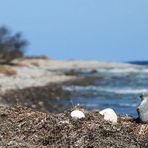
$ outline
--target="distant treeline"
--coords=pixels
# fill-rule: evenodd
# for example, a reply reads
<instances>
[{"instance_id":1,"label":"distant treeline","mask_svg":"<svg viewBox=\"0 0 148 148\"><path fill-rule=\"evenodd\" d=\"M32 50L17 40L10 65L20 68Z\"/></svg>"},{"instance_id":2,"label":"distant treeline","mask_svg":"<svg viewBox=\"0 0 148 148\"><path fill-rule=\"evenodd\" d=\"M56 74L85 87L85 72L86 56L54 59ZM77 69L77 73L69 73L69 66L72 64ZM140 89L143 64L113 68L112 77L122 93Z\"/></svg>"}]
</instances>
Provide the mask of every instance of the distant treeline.
<instances>
[{"instance_id":1,"label":"distant treeline","mask_svg":"<svg viewBox=\"0 0 148 148\"><path fill-rule=\"evenodd\" d=\"M26 40L22 38L22 34L21 33L17 33L13 34L11 32L7 27L3 26L1 27L0 28L0 62L9 63L14 59L17 58L23 57L25 52L25 48L28 44L27 40Z\"/></svg>"}]
</instances>

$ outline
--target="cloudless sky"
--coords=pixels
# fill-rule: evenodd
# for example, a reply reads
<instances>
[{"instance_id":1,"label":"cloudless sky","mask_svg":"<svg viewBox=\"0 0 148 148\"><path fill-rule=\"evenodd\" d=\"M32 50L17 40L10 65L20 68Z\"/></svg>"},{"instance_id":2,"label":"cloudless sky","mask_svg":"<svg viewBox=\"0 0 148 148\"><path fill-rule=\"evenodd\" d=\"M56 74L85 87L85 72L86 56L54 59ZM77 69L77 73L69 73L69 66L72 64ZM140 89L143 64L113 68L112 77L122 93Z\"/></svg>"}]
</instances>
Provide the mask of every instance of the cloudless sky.
<instances>
[{"instance_id":1,"label":"cloudless sky","mask_svg":"<svg viewBox=\"0 0 148 148\"><path fill-rule=\"evenodd\" d=\"M27 54L32 55L47 55L50 57L57 59L81 59L86 60L90 59L94 60L115 61L147 60L148 60L148 0L78 0L23 0L25 1L17 0L0 0L0 25L5 25L11 28L13 32L22 31L25 39L29 40L30 44L27 51Z\"/></svg>"}]
</instances>

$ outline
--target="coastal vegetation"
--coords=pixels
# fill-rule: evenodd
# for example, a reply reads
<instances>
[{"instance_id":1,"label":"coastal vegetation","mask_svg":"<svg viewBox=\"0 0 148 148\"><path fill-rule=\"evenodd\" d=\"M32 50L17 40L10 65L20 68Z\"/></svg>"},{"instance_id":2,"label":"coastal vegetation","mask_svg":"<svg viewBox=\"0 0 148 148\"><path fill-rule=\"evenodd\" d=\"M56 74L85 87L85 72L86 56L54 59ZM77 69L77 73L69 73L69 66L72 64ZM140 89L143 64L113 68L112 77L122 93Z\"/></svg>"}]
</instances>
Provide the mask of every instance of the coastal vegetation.
<instances>
[{"instance_id":1,"label":"coastal vegetation","mask_svg":"<svg viewBox=\"0 0 148 148\"><path fill-rule=\"evenodd\" d=\"M23 57L25 52L25 47L26 47L28 43L27 40L26 40L22 38L22 34L18 32L14 34L11 33L10 29L6 28L8 27L3 26L1 27L0 28L0 62L8 64L9 63L14 59Z\"/></svg>"}]
</instances>

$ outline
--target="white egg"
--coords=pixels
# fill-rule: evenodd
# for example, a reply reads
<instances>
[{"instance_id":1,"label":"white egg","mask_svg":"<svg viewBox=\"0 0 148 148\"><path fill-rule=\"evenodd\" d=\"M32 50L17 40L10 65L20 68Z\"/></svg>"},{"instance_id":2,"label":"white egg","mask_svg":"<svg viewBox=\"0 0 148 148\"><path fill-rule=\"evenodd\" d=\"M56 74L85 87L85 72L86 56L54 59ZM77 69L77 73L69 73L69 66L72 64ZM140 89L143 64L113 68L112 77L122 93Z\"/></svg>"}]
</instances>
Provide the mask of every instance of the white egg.
<instances>
[{"instance_id":1,"label":"white egg","mask_svg":"<svg viewBox=\"0 0 148 148\"><path fill-rule=\"evenodd\" d=\"M109 108L107 108L99 112L100 114L104 116L104 120L109 121L111 121L113 123L117 123L117 118L118 118L116 114L113 109Z\"/></svg>"},{"instance_id":2,"label":"white egg","mask_svg":"<svg viewBox=\"0 0 148 148\"><path fill-rule=\"evenodd\" d=\"M81 119L81 118L85 118L85 114L81 111L79 110L75 110L73 111L72 111L70 115L71 115L72 118Z\"/></svg>"}]
</instances>

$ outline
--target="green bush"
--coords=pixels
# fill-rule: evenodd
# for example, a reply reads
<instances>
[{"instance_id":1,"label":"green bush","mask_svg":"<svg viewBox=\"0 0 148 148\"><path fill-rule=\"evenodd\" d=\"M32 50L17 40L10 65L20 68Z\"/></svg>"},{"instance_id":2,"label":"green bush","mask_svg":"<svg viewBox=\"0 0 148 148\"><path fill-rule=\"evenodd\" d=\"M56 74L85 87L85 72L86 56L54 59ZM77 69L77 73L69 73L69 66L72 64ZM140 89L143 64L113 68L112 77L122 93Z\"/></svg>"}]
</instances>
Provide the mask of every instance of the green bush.
<instances>
[{"instance_id":1,"label":"green bush","mask_svg":"<svg viewBox=\"0 0 148 148\"><path fill-rule=\"evenodd\" d=\"M22 39L22 34L20 33L11 34L10 30L6 27L0 27L0 61L5 63L9 63L14 59L19 58L24 56L25 48L27 44L28 44L26 40Z\"/></svg>"}]
</instances>

